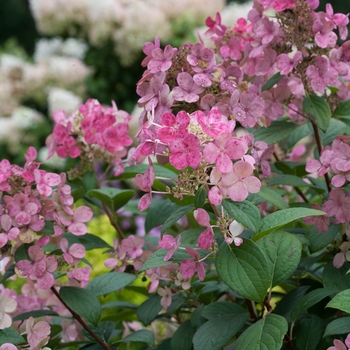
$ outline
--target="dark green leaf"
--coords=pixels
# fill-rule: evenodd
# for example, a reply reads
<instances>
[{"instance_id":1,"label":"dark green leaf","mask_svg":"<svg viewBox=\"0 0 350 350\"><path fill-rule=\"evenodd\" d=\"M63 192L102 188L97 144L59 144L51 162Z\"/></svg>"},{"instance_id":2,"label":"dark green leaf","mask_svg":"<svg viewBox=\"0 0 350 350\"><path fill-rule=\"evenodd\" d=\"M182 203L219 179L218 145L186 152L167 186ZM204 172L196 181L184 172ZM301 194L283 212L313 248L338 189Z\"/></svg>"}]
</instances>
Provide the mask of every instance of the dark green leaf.
<instances>
[{"instance_id":1,"label":"dark green leaf","mask_svg":"<svg viewBox=\"0 0 350 350\"><path fill-rule=\"evenodd\" d=\"M87 191L95 189L98 187L98 182L96 174L96 172L89 171L84 173L82 181L85 191Z\"/></svg>"},{"instance_id":2,"label":"dark green leaf","mask_svg":"<svg viewBox=\"0 0 350 350\"><path fill-rule=\"evenodd\" d=\"M332 261L329 261L324 268L322 276L323 282L325 287L329 288L333 288L337 290L338 292L346 289L350 289L350 274L346 274L350 268L350 264L347 262L343 263L345 264L340 268L335 268Z\"/></svg>"},{"instance_id":3,"label":"dark green leaf","mask_svg":"<svg viewBox=\"0 0 350 350\"><path fill-rule=\"evenodd\" d=\"M163 233L174 224L179 220L185 215L194 209L194 205L190 204L192 205L189 205L182 207L179 208L170 215L166 220L163 225L162 230L161 228L161 233Z\"/></svg>"},{"instance_id":4,"label":"dark green leaf","mask_svg":"<svg viewBox=\"0 0 350 350\"><path fill-rule=\"evenodd\" d=\"M254 236L252 240L256 241L260 239L267 234L281 227L298 219L309 216L317 216L326 214L323 211L306 208L289 208L287 209L283 209L273 213L265 217L261 221L261 225L259 229L259 233Z\"/></svg>"},{"instance_id":5,"label":"dark green leaf","mask_svg":"<svg viewBox=\"0 0 350 350\"><path fill-rule=\"evenodd\" d=\"M296 176L292 175L279 175L270 178L269 181L268 185L270 186L279 185L284 185L298 187L313 187L313 186L307 183L300 178Z\"/></svg>"},{"instance_id":6,"label":"dark green leaf","mask_svg":"<svg viewBox=\"0 0 350 350\"><path fill-rule=\"evenodd\" d=\"M144 174L147 169L149 168L149 164L139 164L137 165L125 168L123 173L122 174L118 176L118 179L130 178L134 178L136 174ZM155 175L158 177L168 178L175 179L177 178L177 173L173 170L167 168L167 167L159 165L160 164L154 164Z\"/></svg>"},{"instance_id":7,"label":"dark green leaf","mask_svg":"<svg viewBox=\"0 0 350 350\"><path fill-rule=\"evenodd\" d=\"M326 307L330 307L332 308L341 310L347 313L350 313L350 289L349 289L342 291L335 295L332 299L327 305Z\"/></svg>"},{"instance_id":8,"label":"dark green leaf","mask_svg":"<svg viewBox=\"0 0 350 350\"><path fill-rule=\"evenodd\" d=\"M330 322L327 326L323 336L324 337L331 335L335 335L346 334L350 333L350 316L346 316L334 320Z\"/></svg>"},{"instance_id":9,"label":"dark green leaf","mask_svg":"<svg viewBox=\"0 0 350 350\"><path fill-rule=\"evenodd\" d=\"M88 290L95 296L105 295L123 288L128 285L132 283L136 278L136 276L127 273L117 272L111 272L98 276L91 280L86 288Z\"/></svg>"},{"instance_id":10,"label":"dark green leaf","mask_svg":"<svg viewBox=\"0 0 350 350\"><path fill-rule=\"evenodd\" d=\"M331 116L331 111L329 105L325 100L325 99L316 95L311 94L304 97L303 106L304 110L307 115L309 115L316 124L322 131L326 132L330 122Z\"/></svg>"},{"instance_id":11,"label":"dark green leaf","mask_svg":"<svg viewBox=\"0 0 350 350\"><path fill-rule=\"evenodd\" d=\"M339 225L331 225L327 231L325 232L319 232L316 228L311 231L309 236L310 248L311 253L313 253L321 250L329 245L335 238L339 231Z\"/></svg>"},{"instance_id":12,"label":"dark green leaf","mask_svg":"<svg viewBox=\"0 0 350 350\"><path fill-rule=\"evenodd\" d=\"M226 315L245 314L246 310L239 305L231 302L227 302L223 301L224 302L215 302L208 305L204 306L202 313L201 311L201 316L209 320L215 319Z\"/></svg>"},{"instance_id":13,"label":"dark green leaf","mask_svg":"<svg viewBox=\"0 0 350 350\"><path fill-rule=\"evenodd\" d=\"M310 292L300 299L293 308L291 312L291 318L293 322L296 320L298 315L312 306L316 304L323 299L335 293L336 291L335 289L323 288L319 288Z\"/></svg>"},{"instance_id":14,"label":"dark green leaf","mask_svg":"<svg viewBox=\"0 0 350 350\"><path fill-rule=\"evenodd\" d=\"M296 269L300 261L302 246L298 238L293 235L283 231L275 231L259 240L257 243L266 256L272 277L271 288L279 284L291 276Z\"/></svg>"},{"instance_id":15,"label":"dark green leaf","mask_svg":"<svg viewBox=\"0 0 350 350\"><path fill-rule=\"evenodd\" d=\"M45 224L44 228L39 232L42 234L49 235L53 235L55 232L54 233L53 222L51 221L45 220Z\"/></svg>"},{"instance_id":16,"label":"dark green leaf","mask_svg":"<svg viewBox=\"0 0 350 350\"><path fill-rule=\"evenodd\" d=\"M79 243L83 245L87 251L88 250L98 249L105 248L112 248L112 247L99 237L93 234L88 233L82 236L78 236L74 235L71 233L67 233L62 235L62 237L66 238L68 241L70 246L75 243Z\"/></svg>"},{"instance_id":17,"label":"dark green leaf","mask_svg":"<svg viewBox=\"0 0 350 350\"><path fill-rule=\"evenodd\" d=\"M196 191L194 201L194 205L196 209L201 208L202 208L204 204L206 199L207 199L207 192L204 186L202 186Z\"/></svg>"},{"instance_id":18,"label":"dark green leaf","mask_svg":"<svg viewBox=\"0 0 350 350\"><path fill-rule=\"evenodd\" d=\"M249 313L242 313L244 314L224 315L215 319L210 320L202 325L195 334L193 338L194 350L220 350L238 331L242 329L248 319Z\"/></svg>"},{"instance_id":19,"label":"dark green leaf","mask_svg":"<svg viewBox=\"0 0 350 350\"><path fill-rule=\"evenodd\" d=\"M271 282L271 276L266 267L268 263L264 254L257 244L249 240L245 239L240 246L228 245L225 242L220 246L216 256L216 267L219 277L233 290L238 292L245 298L260 302L264 299L267 290Z\"/></svg>"},{"instance_id":20,"label":"dark green leaf","mask_svg":"<svg viewBox=\"0 0 350 350\"><path fill-rule=\"evenodd\" d=\"M126 337L119 341L117 342L143 342L149 344L153 346L155 344L155 340L153 332L150 331L145 329L141 329L141 330L136 331L126 336Z\"/></svg>"},{"instance_id":21,"label":"dark green leaf","mask_svg":"<svg viewBox=\"0 0 350 350\"><path fill-rule=\"evenodd\" d=\"M319 317L315 315L311 315L310 317L302 319L296 328L296 330L293 334L296 339L297 350L314 350L319 349L318 345L322 337L323 327L323 322Z\"/></svg>"},{"instance_id":22,"label":"dark green leaf","mask_svg":"<svg viewBox=\"0 0 350 350\"><path fill-rule=\"evenodd\" d=\"M15 269L14 271L15 264L14 264L10 266L5 272L0 279L0 283L2 283L9 278L15 274Z\"/></svg>"},{"instance_id":23,"label":"dark green leaf","mask_svg":"<svg viewBox=\"0 0 350 350\"><path fill-rule=\"evenodd\" d=\"M263 85L262 90L262 91L266 91L270 89L276 84L283 78L283 75L280 74L280 72L277 72Z\"/></svg>"},{"instance_id":24,"label":"dark green leaf","mask_svg":"<svg viewBox=\"0 0 350 350\"><path fill-rule=\"evenodd\" d=\"M273 189L263 186L262 186L260 190L257 194L259 196L269 203L275 206L279 209L285 209L289 207L288 203L283 199L281 195L280 195Z\"/></svg>"},{"instance_id":25,"label":"dark green leaf","mask_svg":"<svg viewBox=\"0 0 350 350\"><path fill-rule=\"evenodd\" d=\"M128 308L135 309L139 306L137 305L127 301L112 301L110 302L109 302L102 304L102 309L113 308Z\"/></svg>"},{"instance_id":26,"label":"dark green leaf","mask_svg":"<svg viewBox=\"0 0 350 350\"><path fill-rule=\"evenodd\" d=\"M261 127L257 130L253 132L255 141L263 141L270 145L280 141L284 139L296 129L298 128L298 125L290 122L282 121L273 121L268 128L263 128Z\"/></svg>"},{"instance_id":27,"label":"dark green leaf","mask_svg":"<svg viewBox=\"0 0 350 350\"><path fill-rule=\"evenodd\" d=\"M162 307L160 303L162 297L157 294L153 294L144 302L139 306L136 312L137 315L139 319L143 324L147 326L148 325L156 318L158 314L162 309Z\"/></svg>"},{"instance_id":28,"label":"dark green leaf","mask_svg":"<svg viewBox=\"0 0 350 350\"><path fill-rule=\"evenodd\" d=\"M25 343L25 340L18 332L11 328L7 328L0 330L0 345L3 345L4 343L8 343L16 345L18 344Z\"/></svg>"},{"instance_id":29,"label":"dark green leaf","mask_svg":"<svg viewBox=\"0 0 350 350\"><path fill-rule=\"evenodd\" d=\"M30 258L28 254L28 250L31 245L27 244L21 244L16 250L14 254L14 260L17 262L21 260L30 260Z\"/></svg>"},{"instance_id":30,"label":"dark green leaf","mask_svg":"<svg viewBox=\"0 0 350 350\"><path fill-rule=\"evenodd\" d=\"M163 224L171 214L182 207L172 202L168 199L164 200L165 199L161 199L157 201L153 200L146 217L145 225L145 229L147 233L148 232L153 228Z\"/></svg>"},{"instance_id":31,"label":"dark green leaf","mask_svg":"<svg viewBox=\"0 0 350 350\"><path fill-rule=\"evenodd\" d=\"M346 100L341 102L340 103L334 112L332 117L336 118L345 119L350 119L350 99Z\"/></svg>"},{"instance_id":32,"label":"dark green leaf","mask_svg":"<svg viewBox=\"0 0 350 350\"><path fill-rule=\"evenodd\" d=\"M88 321L96 326L101 316L101 305L99 301L91 291L84 289L76 287L65 286L60 288L60 295L62 299L69 307L80 315Z\"/></svg>"},{"instance_id":33,"label":"dark green leaf","mask_svg":"<svg viewBox=\"0 0 350 350\"><path fill-rule=\"evenodd\" d=\"M345 129L346 129L346 124L336 119L331 119L330 122L329 129L328 127L326 134L321 131L320 132L320 136L323 147L324 146L331 144L337 135L341 135L343 134Z\"/></svg>"},{"instance_id":34,"label":"dark green leaf","mask_svg":"<svg viewBox=\"0 0 350 350\"><path fill-rule=\"evenodd\" d=\"M96 198L107 205L113 213L123 206L135 195L135 191L131 190L124 190L111 187L107 187L88 191L87 194L89 197Z\"/></svg>"},{"instance_id":35,"label":"dark green leaf","mask_svg":"<svg viewBox=\"0 0 350 350\"><path fill-rule=\"evenodd\" d=\"M236 343L236 350L280 350L282 346L284 336L287 333L288 327L287 321L281 316L273 314L268 314L265 318L261 319L246 330L243 333L238 339Z\"/></svg>"},{"instance_id":36,"label":"dark green leaf","mask_svg":"<svg viewBox=\"0 0 350 350\"><path fill-rule=\"evenodd\" d=\"M51 310L33 310L33 311L22 313L12 318L13 321L24 320L28 319L30 317L36 318L44 316L57 316L59 315L55 312Z\"/></svg>"},{"instance_id":37,"label":"dark green leaf","mask_svg":"<svg viewBox=\"0 0 350 350\"><path fill-rule=\"evenodd\" d=\"M190 320L186 320L185 322L180 325L180 326L173 335L171 341L171 349L174 350L192 350L192 340L195 333L195 329L192 327L191 322Z\"/></svg>"},{"instance_id":38,"label":"dark green leaf","mask_svg":"<svg viewBox=\"0 0 350 350\"><path fill-rule=\"evenodd\" d=\"M288 149L292 149L295 144L303 138L313 134L313 129L310 122L309 122L302 125L299 125L297 129L296 129L289 135L288 140Z\"/></svg>"},{"instance_id":39,"label":"dark green leaf","mask_svg":"<svg viewBox=\"0 0 350 350\"><path fill-rule=\"evenodd\" d=\"M239 203L227 199L222 201L222 205L227 212L232 218L240 223L245 227L249 229L253 232L257 232L261 223L260 211L254 204L247 200Z\"/></svg>"}]
</instances>

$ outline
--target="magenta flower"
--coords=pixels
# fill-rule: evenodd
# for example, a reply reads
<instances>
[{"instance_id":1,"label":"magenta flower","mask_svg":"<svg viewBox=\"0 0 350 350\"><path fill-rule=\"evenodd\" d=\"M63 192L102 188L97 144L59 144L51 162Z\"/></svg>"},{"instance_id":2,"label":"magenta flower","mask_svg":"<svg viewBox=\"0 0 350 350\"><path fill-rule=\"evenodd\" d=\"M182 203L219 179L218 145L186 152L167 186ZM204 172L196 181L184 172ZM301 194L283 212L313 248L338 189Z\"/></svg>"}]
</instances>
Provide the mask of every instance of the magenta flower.
<instances>
[{"instance_id":1,"label":"magenta flower","mask_svg":"<svg viewBox=\"0 0 350 350\"><path fill-rule=\"evenodd\" d=\"M344 223L350 220L350 197L345 195L347 194L340 188L336 188L330 192L330 200L326 201L322 206L322 210L328 213L329 216L335 216L337 223Z\"/></svg>"},{"instance_id":2,"label":"magenta flower","mask_svg":"<svg viewBox=\"0 0 350 350\"><path fill-rule=\"evenodd\" d=\"M27 225L31 222L32 216L36 215L39 211L38 205L27 196L23 193L19 193L11 197L6 197L4 198L6 202L6 207L8 211L8 215L14 218L16 225L20 226Z\"/></svg>"},{"instance_id":3,"label":"magenta flower","mask_svg":"<svg viewBox=\"0 0 350 350\"><path fill-rule=\"evenodd\" d=\"M348 31L347 26L349 22L349 17L348 19L349 14L346 15L341 13L334 14L333 8L331 4L327 2L326 7L326 18L333 22L334 26L338 27L340 36L340 38L345 41L348 35Z\"/></svg>"},{"instance_id":4,"label":"magenta flower","mask_svg":"<svg viewBox=\"0 0 350 350\"><path fill-rule=\"evenodd\" d=\"M226 132L221 134L216 138L214 142L208 143L203 150L203 154L205 161L211 164L215 164L221 173L229 173L233 170L232 160L240 159L244 156L248 149L246 144L240 140L236 139L232 139L231 133Z\"/></svg>"},{"instance_id":5,"label":"magenta flower","mask_svg":"<svg viewBox=\"0 0 350 350\"><path fill-rule=\"evenodd\" d=\"M301 62L303 58L301 51L297 51L294 55L292 59L286 54L281 54L277 57L276 61L276 65L279 70L280 68L280 71L281 75L285 75L289 73L295 68L297 64Z\"/></svg>"},{"instance_id":6,"label":"magenta flower","mask_svg":"<svg viewBox=\"0 0 350 350\"><path fill-rule=\"evenodd\" d=\"M193 133L189 133L182 139L177 139L172 142L169 146L171 153L169 159L170 162L176 169L181 170L189 166L193 168L197 168L201 161L200 142L198 138Z\"/></svg>"},{"instance_id":7,"label":"magenta flower","mask_svg":"<svg viewBox=\"0 0 350 350\"><path fill-rule=\"evenodd\" d=\"M174 100L179 101L184 101L190 103L191 103L195 102L199 100L199 94L201 94L205 89L205 87L200 86L195 83L192 76L188 73L186 72L182 72L178 74L177 79L178 86L174 87L173 92L173 96Z\"/></svg>"},{"instance_id":8,"label":"magenta flower","mask_svg":"<svg viewBox=\"0 0 350 350\"><path fill-rule=\"evenodd\" d=\"M36 246L31 246L28 250L28 254L31 260L21 260L17 262L16 266L21 272L23 276L28 276L32 280L37 280L37 284L40 289L49 289L53 286L54 282L54 278L52 274L57 268L58 264L56 259L52 256L46 256L40 247Z\"/></svg>"},{"instance_id":9,"label":"magenta flower","mask_svg":"<svg viewBox=\"0 0 350 350\"><path fill-rule=\"evenodd\" d=\"M181 138L188 134L187 128L190 123L190 118L185 111L180 111L176 116L169 112L162 114L162 123L163 127L158 130L157 134L160 141L165 143L169 143L173 141L177 138Z\"/></svg>"},{"instance_id":10,"label":"magenta flower","mask_svg":"<svg viewBox=\"0 0 350 350\"><path fill-rule=\"evenodd\" d=\"M214 20L210 17L207 18L205 22L207 27L209 27L209 28L204 34L208 36L215 34L221 37L225 34L226 28L227 30L226 26L221 23L221 17L219 12L217 12L215 20Z\"/></svg>"},{"instance_id":11,"label":"magenta flower","mask_svg":"<svg viewBox=\"0 0 350 350\"><path fill-rule=\"evenodd\" d=\"M82 244L76 243L72 244L68 249L68 240L64 238L62 238L60 242L60 247L63 253L63 257L67 263L76 265L85 255L85 248Z\"/></svg>"},{"instance_id":12,"label":"magenta flower","mask_svg":"<svg viewBox=\"0 0 350 350\"><path fill-rule=\"evenodd\" d=\"M61 178L60 175L42 170L35 169L34 172L35 181L37 185L37 189L39 193L43 195L49 197L52 193L52 188L50 188L56 186L61 182Z\"/></svg>"},{"instance_id":13,"label":"magenta flower","mask_svg":"<svg viewBox=\"0 0 350 350\"><path fill-rule=\"evenodd\" d=\"M235 126L235 122L231 120L229 121L226 116L225 116L219 111L217 107L214 107L206 114L199 110L193 113L202 129L207 135L215 139L219 134L224 133L231 133Z\"/></svg>"},{"instance_id":14,"label":"magenta flower","mask_svg":"<svg viewBox=\"0 0 350 350\"><path fill-rule=\"evenodd\" d=\"M172 47L171 45L167 45L163 51L161 48L157 47L154 48L151 53L152 57L149 61L147 66L151 73L164 72L168 70L172 65L172 58L176 55L177 51L177 49Z\"/></svg>"},{"instance_id":15,"label":"magenta flower","mask_svg":"<svg viewBox=\"0 0 350 350\"><path fill-rule=\"evenodd\" d=\"M164 260L165 261L166 261L170 260L173 255L178 248L179 248L181 241L181 235L179 234L176 239L173 236L169 235L164 235L158 243L160 247L164 249L169 250L169 252L165 255Z\"/></svg>"},{"instance_id":16,"label":"magenta flower","mask_svg":"<svg viewBox=\"0 0 350 350\"><path fill-rule=\"evenodd\" d=\"M6 191L10 190L10 186L6 181L9 177L11 174L11 166L10 162L6 159L3 159L0 163L0 190L2 191Z\"/></svg>"},{"instance_id":17,"label":"magenta flower","mask_svg":"<svg viewBox=\"0 0 350 350\"><path fill-rule=\"evenodd\" d=\"M333 32L334 26L333 22L332 21L328 21L325 19L316 19L314 23L312 28L314 33L316 33L315 37L315 41L318 46L322 48L333 47L334 47L337 41L337 35Z\"/></svg>"},{"instance_id":18,"label":"magenta flower","mask_svg":"<svg viewBox=\"0 0 350 350\"><path fill-rule=\"evenodd\" d=\"M195 260L190 259L186 259L180 263L180 272L184 279L189 279L193 277L197 269L198 277L202 282L204 280L205 276L205 265L204 263L200 261L200 256L198 252L194 249L186 246L186 250L188 254L192 256Z\"/></svg>"},{"instance_id":19,"label":"magenta flower","mask_svg":"<svg viewBox=\"0 0 350 350\"><path fill-rule=\"evenodd\" d=\"M198 239L198 244L199 248L204 249L209 249L211 246L213 242L214 232L210 224L210 219L209 215L204 209L200 208L198 208L198 209L194 211L194 217L198 224L202 226L207 227L206 228L200 235Z\"/></svg>"},{"instance_id":20,"label":"magenta flower","mask_svg":"<svg viewBox=\"0 0 350 350\"><path fill-rule=\"evenodd\" d=\"M147 169L144 174L137 174L135 177L135 182L138 188L139 188L143 191L148 193L142 196L138 204L138 208L141 212L142 211L146 210L150 205L152 200L152 188L155 178L155 173L153 164L150 158L148 158L150 168Z\"/></svg>"}]
</instances>

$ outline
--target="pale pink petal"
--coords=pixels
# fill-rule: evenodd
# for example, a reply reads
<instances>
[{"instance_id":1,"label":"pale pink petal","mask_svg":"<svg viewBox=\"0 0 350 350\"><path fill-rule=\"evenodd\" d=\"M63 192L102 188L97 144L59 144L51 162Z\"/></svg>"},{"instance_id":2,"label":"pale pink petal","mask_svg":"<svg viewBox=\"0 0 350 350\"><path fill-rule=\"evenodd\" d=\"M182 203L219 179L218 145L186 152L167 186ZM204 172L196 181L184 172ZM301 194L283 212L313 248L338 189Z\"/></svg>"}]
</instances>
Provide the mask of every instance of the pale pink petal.
<instances>
[{"instance_id":1,"label":"pale pink petal","mask_svg":"<svg viewBox=\"0 0 350 350\"><path fill-rule=\"evenodd\" d=\"M192 278L195 273L196 269L196 262L192 260L189 259L183 260L180 265L180 272L184 279L188 279Z\"/></svg>"},{"instance_id":2,"label":"pale pink petal","mask_svg":"<svg viewBox=\"0 0 350 350\"><path fill-rule=\"evenodd\" d=\"M84 206L81 206L77 208L74 213L74 220L77 222L82 223L87 222L92 219L93 214L92 210L88 207Z\"/></svg>"},{"instance_id":3,"label":"pale pink petal","mask_svg":"<svg viewBox=\"0 0 350 350\"><path fill-rule=\"evenodd\" d=\"M195 219L198 223L200 225L206 227L210 226L210 219L209 215L206 210L202 209L203 208L198 208L198 209L194 211L194 215Z\"/></svg>"}]
</instances>

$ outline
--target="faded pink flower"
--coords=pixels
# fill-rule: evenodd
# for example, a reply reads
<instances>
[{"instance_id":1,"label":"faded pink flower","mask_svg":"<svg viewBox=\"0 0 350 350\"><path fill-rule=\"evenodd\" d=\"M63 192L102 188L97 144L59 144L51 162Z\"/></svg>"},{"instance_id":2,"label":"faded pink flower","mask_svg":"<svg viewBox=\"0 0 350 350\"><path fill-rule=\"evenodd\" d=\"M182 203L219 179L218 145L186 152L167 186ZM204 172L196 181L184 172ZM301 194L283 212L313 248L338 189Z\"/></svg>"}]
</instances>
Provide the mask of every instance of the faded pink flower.
<instances>
[{"instance_id":1,"label":"faded pink flower","mask_svg":"<svg viewBox=\"0 0 350 350\"><path fill-rule=\"evenodd\" d=\"M170 259L178 248L179 248L181 240L181 235L179 234L176 239L173 236L169 235L164 235L158 243L160 247L164 249L169 250L169 252L165 255L164 260L165 261L171 260Z\"/></svg>"},{"instance_id":2,"label":"faded pink flower","mask_svg":"<svg viewBox=\"0 0 350 350\"><path fill-rule=\"evenodd\" d=\"M160 303L165 310L171 305L172 301L172 293L170 289L166 286L163 287L165 288L159 288L157 292L161 297L162 297Z\"/></svg>"},{"instance_id":3,"label":"faded pink flower","mask_svg":"<svg viewBox=\"0 0 350 350\"><path fill-rule=\"evenodd\" d=\"M0 294L0 329L4 329L10 327L12 323L12 318L7 314L14 312L17 308L17 302L11 297L6 294L6 290L2 290Z\"/></svg>"},{"instance_id":4,"label":"faded pink flower","mask_svg":"<svg viewBox=\"0 0 350 350\"><path fill-rule=\"evenodd\" d=\"M329 216L335 216L337 223L344 223L350 220L350 196L347 196L345 192L340 188L336 188L330 192L330 200L326 201L322 206L322 210L328 213Z\"/></svg>"},{"instance_id":5,"label":"faded pink flower","mask_svg":"<svg viewBox=\"0 0 350 350\"><path fill-rule=\"evenodd\" d=\"M205 87L200 86L195 83L192 76L188 73L186 72L182 72L178 74L177 79L178 86L174 87L173 92L173 96L174 100L179 101L184 101L190 103L191 103L195 102L199 100L199 94L201 94L205 89Z\"/></svg>"},{"instance_id":6,"label":"faded pink flower","mask_svg":"<svg viewBox=\"0 0 350 350\"><path fill-rule=\"evenodd\" d=\"M198 224L202 226L207 227L206 228L200 235L198 239L198 244L199 248L204 249L209 249L211 246L213 242L214 232L210 224L210 218L208 213L204 209L200 208L198 208L198 209L194 211L194 217Z\"/></svg>"},{"instance_id":7,"label":"faded pink flower","mask_svg":"<svg viewBox=\"0 0 350 350\"><path fill-rule=\"evenodd\" d=\"M146 210L150 205L152 200L152 188L155 178L155 173L153 164L150 158L148 158L148 163L149 161L150 168L147 169L144 174L137 174L135 177L135 183L139 189L143 190L141 191L148 192L142 196L138 204L138 208L141 212L142 211Z\"/></svg>"},{"instance_id":8,"label":"faded pink flower","mask_svg":"<svg viewBox=\"0 0 350 350\"><path fill-rule=\"evenodd\" d=\"M63 257L67 263L76 265L85 255L85 248L82 244L76 243L72 244L68 249L68 241L66 238L62 238L60 242L60 246L63 253Z\"/></svg>"},{"instance_id":9,"label":"faded pink flower","mask_svg":"<svg viewBox=\"0 0 350 350\"><path fill-rule=\"evenodd\" d=\"M190 259L186 259L180 263L180 272L184 279L189 279L193 277L197 269L198 278L202 281L204 280L205 276L205 265L204 263L200 261L200 256L198 252L192 248L186 246L186 250L188 254L192 256L195 260Z\"/></svg>"},{"instance_id":10,"label":"faded pink flower","mask_svg":"<svg viewBox=\"0 0 350 350\"><path fill-rule=\"evenodd\" d=\"M35 322L33 317L31 317L26 321L26 326L27 340L31 348L32 349L36 349L36 348L39 344L43 346L48 342L51 329L50 324L44 321L40 321L36 323Z\"/></svg>"}]
</instances>

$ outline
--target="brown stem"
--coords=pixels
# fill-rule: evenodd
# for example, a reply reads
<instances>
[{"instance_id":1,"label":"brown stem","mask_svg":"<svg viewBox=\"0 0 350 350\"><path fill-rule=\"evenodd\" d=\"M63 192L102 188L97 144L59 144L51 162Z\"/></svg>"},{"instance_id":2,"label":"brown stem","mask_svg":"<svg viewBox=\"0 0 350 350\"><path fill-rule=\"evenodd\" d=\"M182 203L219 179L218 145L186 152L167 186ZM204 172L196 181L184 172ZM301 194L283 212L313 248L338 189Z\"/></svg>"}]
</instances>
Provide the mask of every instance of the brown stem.
<instances>
[{"instance_id":1,"label":"brown stem","mask_svg":"<svg viewBox=\"0 0 350 350\"><path fill-rule=\"evenodd\" d=\"M246 303L251 317L254 321L255 323L258 319L257 316L252 306L252 301L248 299L245 299L245 301Z\"/></svg>"},{"instance_id":2,"label":"brown stem","mask_svg":"<svg viewBox=\"0 0 350 350\"><path fill-rule=\"evenodd\" d=\"M81 325L103 348L107 350L113 350L97 336L85 322L79 314L78 314L73 310L63 301L58 292L55 288L56 287L52 286L51 289L54 294L69 311L72 315Z\"/></svg>"},{"instance_id":3,"label":"brown stem","mask_svg":"<svg viewBox=\"0 0 350 350\"><path fill-rule=\"evenodd\" d=\"M319 153L321 156L322 146L322 145L318 130L317 126L312 120L311 122L313 129ZM324 176L326 183L328 191L329 192L331 191L330 180L327 172Z\"/></svg>"},{"instance_id":4,"label":"brown stem","mask_svg":"<svg viewBox=\"0 0 350 350\"><path fill-rule=\"evenodd\" d=\"M102 203L103 207L103 208L105 212L108 217L111 224L115 229L120 237L123 239L125 239L125 235L122 230L118 224L115 220L111 212L105 203Z\"/></svg>"},{"instance_id":5,"label":"brown stem","mask_svg":"<svg viewBox=\"0 0 350 350\"><path fill-rule=\"evenodd\" d=\"M264 302L263 302L266 308L269 313L273 311L273 310L268 300L266 299L264 299Z\"/></svg>"},{"instance_id":6,"label":"brown stem","mask_svg":"<svg viewBox=\"0 0 350 350\"><path fill-rule=\"evenodd\" d=\"M294 346L291 339L287 333L284 338L284 339L288 344L291 350L295 350Z\"/></svg>"}]
</instances>

